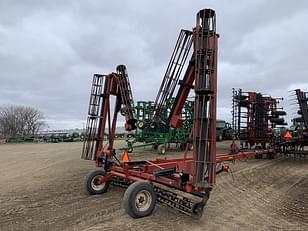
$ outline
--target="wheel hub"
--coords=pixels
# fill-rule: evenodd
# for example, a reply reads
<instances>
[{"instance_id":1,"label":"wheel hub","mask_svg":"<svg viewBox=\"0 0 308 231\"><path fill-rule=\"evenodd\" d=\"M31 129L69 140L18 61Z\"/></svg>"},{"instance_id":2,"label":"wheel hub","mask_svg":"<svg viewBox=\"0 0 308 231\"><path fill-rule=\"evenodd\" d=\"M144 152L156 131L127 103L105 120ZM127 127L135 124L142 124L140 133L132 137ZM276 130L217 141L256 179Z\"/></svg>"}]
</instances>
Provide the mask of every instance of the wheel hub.
<instances>
[{"instance_id":1,"label":"wheel hub","mask_svg":"<svg viewBox=\"0 0 308 231\"><path fill-rule=\"evenodd\" d=\"M91 186L93 189L98 191L103 189L105 187L105 183L99 184L101 177L103 177L102 175L98 175L94 177L91 182Z\"/></svg>"},{"instance_id":2,"label":"wheel hub","mask_svg":"<svg viewBox=\"0 0 308 231\"><path fill-rule=\"evenodd\" d=\"M146 211L150 206L152 202L152 198L150 193L144 190L140 191L136 196L136 200L135 201L136 207L138 211Z\"/></svg>"}]
</instances>

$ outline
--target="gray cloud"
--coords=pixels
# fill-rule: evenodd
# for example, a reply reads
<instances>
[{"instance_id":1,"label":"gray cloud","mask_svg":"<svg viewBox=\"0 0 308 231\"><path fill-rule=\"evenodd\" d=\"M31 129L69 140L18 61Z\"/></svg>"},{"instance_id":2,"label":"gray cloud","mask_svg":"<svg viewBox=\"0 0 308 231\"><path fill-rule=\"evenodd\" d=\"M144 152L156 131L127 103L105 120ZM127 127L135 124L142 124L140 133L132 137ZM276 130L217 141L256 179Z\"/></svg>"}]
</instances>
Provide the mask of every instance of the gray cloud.
<instances>
[{"instance_id":1,"label":"gray cloud","mask_svg":"<svg viewBox=\"0 0 308 231\"><path fill-rule=\"evenodd\" d=\"M308 35L308 2L303 0L283 2L276 0L271 1L261 0L251 2L242 0L234 1L188 1L165 0L149 1L136 0L130 1L82 1L0 0L0 104L22 104L37 107L44 112L52 128L69 127L82 127L82 122L86 117L91 79L94 73L106 74L115 70L116 65L123 64L127 66L134 94L135 100L154 99L158 89L178 34L181 28L190 29L195 25L195 13L206 6L216 9L218 19L217 26L220 36L219 47L218 114L220 118L230 119L231 101L231 87L241 87L248 90L255 90L276 96L288 95L290 90L300 86L308 88L307 81L306 55L308 51L307 39Z\"/></svg>"}]
</instances>

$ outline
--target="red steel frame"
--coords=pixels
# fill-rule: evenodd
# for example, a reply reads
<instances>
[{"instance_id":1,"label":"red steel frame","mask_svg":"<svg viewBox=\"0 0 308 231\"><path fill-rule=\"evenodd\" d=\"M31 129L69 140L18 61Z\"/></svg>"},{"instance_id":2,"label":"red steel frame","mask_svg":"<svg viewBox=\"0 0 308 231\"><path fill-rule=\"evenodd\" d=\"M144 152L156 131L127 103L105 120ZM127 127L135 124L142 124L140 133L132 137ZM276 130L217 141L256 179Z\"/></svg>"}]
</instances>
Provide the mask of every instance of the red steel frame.
<instances>
[{"instance_id":1,"label":"red steel frame","mask_svg":"<svg viewBox=\"0 0 308 231\"><path fill-rule=\"evenodd\" d=\"M167 160L141 161L128 162L121 164L115 164L109 165L105 157L113 158L113 153L112 146L114 139L114 133L117 109L113 117L111 136L109 136L109 147L104 151L102 138L100 140L97 155L98 165L104 165L107 175L101 179L101 183L111 180L115 176L120 177L128 181L134 181L142 179L154 181L189 192L196 191L205 193L205 200L208 200L209 192L215 184L216 168L216 125L217 59L217 44L218 36L215 31L216 30L215 11L208 9L200 11L197 15L197 25L193 31L194 56L195 68L189 69L187 82L190 86L195 80L195 112L193 129L194 151L193 158L183 158ZM101 120L100 138L104 136L107 114L109 119L110 109L109 96L116 93L115 85L112 77L106 82L104 92L104 102ZM177 112L181 110L191 88L184 88L180 100L176 100L177 108ZM156 173L163 169L174 169L174 172L163 176L157 176ZM185 182L184 181L183 175L186 175Z\"/></svg>"},{"instance_id":2,"label":"red steel frame","mask_svg":"<svg viewBox=\"0 0 308 231\"><path fill-rule=\"evenodd\" d=\"M194 187L191 181L187 182L183 188L181 185L181 179L180 175L176 174L171 175L167 177L165 176L155 176L155 173L162 169L170 169L174 168L176 173L180 173L193 174L194 164L193 158L179 158L175 159L162 159L139 161L130 161L120 166L113 165L107 175L101 179L98 183L99 184L106 182L113 179L115 177L119 177L127 181L131 181L146 180L164 184L172 187L177 188L189 193L195 191L204 192L204 188L200 187ZM234 154L226 153L228 154L217 154L215 158L215 164L221 164L228 161L233 161L242 159L247 158L253 158L256 156L266 155L270 153L274 153L276 151L273 149L268 149L264 150L260 150L241 152ZM226 166L222 166L227 172L227 164ZM221 169L215 169L215 173Z\"/></svg>"},{"instance_id":3,"label":"red steel frame","mask_svg":"<svg viewBox=\"0 0 308 231\"><path fill-rule=\"evenodd\" d=\"M278 109L277 105L279 103L276 98L273 98L269 96L262 96L262 101L264 105L264 111L265 113L263 118L262 119L262 136L258 136L256 133L255 116L255 111L254 106L256 105L257 97L258 93L254 92L247 92L247 99L248 103L247 108L247 142L251 146L255 145L256 144L260 144L264 150L265 148L266 150L266 145L270 142L273 136L272 133L272 128L269 126L270 114Z\"/></svg>"},{"instance_id":4,"label":"red steel frame","mask_svg":"<svg viewBox=\"0 0 308 231\"><path fill-rule=\"evenodd\" d=\"M117 68L117 73L112 73L106 76L105 75L105 79L103 88L104 88L102 96L102 103L101 108L102 108L99 120L98 134L96 150L96 160L97 166L102 166L102 158L107 157L112 158L114 155L114 151L113 147L114 143L116 127L118 112L119 114L122 105L124 105L125 118L126 120L125 129L128 131L134 130L136 127L136 119L134 118L133 107L134 109L131 90L125 65L118 65ZM116 96L114 108L113 117L111 117L110 96ZM106 127L108 130L108 145L107 148L104 144L104 139L106 136Z\"/></svg>"},{"instance_id":5,"label":"red steel frame","mask_svg":"<svg viewBox=\"0 0 308 231\"><path fill-rule=\"evenodd\" d=\"M197 15L197 25L194 31L194 43L195 65L195 104L193 130L193 136L194 146L193 159L194 163L193 170L193 185L200 188L211 189L215 183L216 169L216 118L217 84L217 47L216 22L215 12L211 10L202 10Z\"/></svg>"},{"instance_id":6,"label":"red steel frame","mask_svg":"<svg viewBox=\"0 0 308 231\"><path fill-rule=\"evenodd\" d=\"M255 136L254 119L254 113L253 104L255 103L256 99L256 92L249 92L248 95L248 99L247 99L249 103L247 109L247 137L248 143L250 143L250 145L254 145L251 142L255 143Z\"/></svg>"},{"instance_id":7,"label":"red steel frame","mask_svg":"<svg viewBox=\"0 0 308 231\"><path fill-rule=\"evenodd\" d=\"M97 164L105 168L107 174L99 180L98 184L106 182L111 180L115 177L119 177L129 182L144 180L160 183L183 191L188 193L197 192L203 192L203 204L208 200L211 189L215 185L216 173L221 171L217 166L225 161L232 161L243 158L247 158L269 153L275 150L264 150L245 152L239 152L237 151L233 154L226 154L216 155L216 111L217 89L217 44L218 36L215 31L215 11L206 9L200 11L197 15L197 25L193 32L194 56L193 65L189 65L187 76L182 84L182 90L179 91L173 116L169 122L173 126L178 126L180 119L178 112L180 112L192 86L195 81L195 110L193 130L194 149L193 154L193 158L188 158L185 153L184 158L147 160L139 161L130 161L122 163L114 161L109 165L108 157L111 161L114 157L113 145L118 108L115 110L112 123L105 118L110 118L110 103L109 99L110 95L119 95L117 84L114 78L109 78L105 84L103 109L100 124L99 146L97 152ZM104 147L103 142L106 122L107 120L111 130L109 134L109 147ZM156 174L163 170L170 170L170 174ZM118 105L120 98L117 96L116 105Z\"/></svg>"},{"instance_id":8,"label":"red steel frame","mask_svg":"<svg viewBox=\"0 0 308 231\"><path fill-rule=\"evenodd\" d=\"M99 183L103 183L112 179L115 177L119 177L129 182L141 180L146 180L159 183L182 190L189 193L194 192L204 192L204 203L208 199L210 191L215 184L216 174L218 170L216 165L226 161L232 161L243 158L255 157L256 152L243 152L230 155L231 154L216 155L216 125L217 59L217 41L219 36L215 32L215 12L211 10L203 10L198 13L197 18L197 25L193 32L194 54L180 87L171 118L169 122L171 126L176 127L181 123L179 114L192 87L193 82L195 82L195 91L196 95L195 106L195 119L193 129L194 151L193 158L188 158L185 153L184 158L170 159L162 159L139 161L131 161L123 163L120 165L111 165L107 171L107 175L101 179ZM167 170L174 169L173 173L161 176L155 174L161 170ZM192 176L183 183L183 175ZM202 29L210 25L211 28ZM109 152L109 156L112 157L112 152ZM258 151L266 153L270 151ZM202 114L206 111L206 115Z\"/></svg>"}]
</instances>

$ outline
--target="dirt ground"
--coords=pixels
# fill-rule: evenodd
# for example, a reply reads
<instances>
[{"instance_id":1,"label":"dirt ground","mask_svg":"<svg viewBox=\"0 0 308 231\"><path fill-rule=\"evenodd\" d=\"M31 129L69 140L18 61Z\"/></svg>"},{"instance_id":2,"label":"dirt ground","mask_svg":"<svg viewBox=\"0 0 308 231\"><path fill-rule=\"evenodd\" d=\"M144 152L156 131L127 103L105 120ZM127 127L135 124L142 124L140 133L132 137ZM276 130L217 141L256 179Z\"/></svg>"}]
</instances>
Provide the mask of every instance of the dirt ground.
<instances>
[{"instance_id":1,"label":"dirt ground","mask_svg":"<svg viewBox=\"0 0 308 231\"><path fill-rule=\"evenodd\" d=\"M125 189L111 186L106 194L93 196L89 196L84 193L84 176L91 170L95 168L93 162L80 159L81 143L60 143L56 144L30 144L0 145L0 230L86 230L90 231L103 230L178 230L303 230L308 230L308 159L298 159L283 157L279 157L273 160L261 160L253 159L231 163L232 173L222 173L217 178L217 184L205 209L203 217L199 220L194 220L188 217L162 205L158 204L152 216L136 220L129 217L124 211L121 205ZM154 158L158 156L150 150L142 150L134 158ZM223 148L227 147L226 143L219 143L219 147ZM181 155L173 152L167 156Z\"/></svg>"}]
</instances>

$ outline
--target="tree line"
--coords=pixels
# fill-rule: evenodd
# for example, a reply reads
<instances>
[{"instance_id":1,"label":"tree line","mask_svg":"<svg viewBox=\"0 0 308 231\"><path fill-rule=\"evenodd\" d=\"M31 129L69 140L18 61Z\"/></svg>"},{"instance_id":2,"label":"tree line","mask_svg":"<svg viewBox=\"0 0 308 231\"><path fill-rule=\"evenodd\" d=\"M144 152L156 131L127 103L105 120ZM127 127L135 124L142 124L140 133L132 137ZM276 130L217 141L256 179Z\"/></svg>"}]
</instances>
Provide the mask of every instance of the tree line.
<instances>
[{"instance_id":1,"label":"tree line","mask_svg":"<svg viewBox=\"0 0 308 231\"><path fill-rule=\"evenodd\" d=\"M43 113L36 109L31 107L25 106L18 106L12 105L10 106L4 106L0 107L0 137L5 138L15 137L22 136L31 136L37 134L39 130L40 130L47 124L43 121L44 117Z\"/></svg>"}]
</instances>

